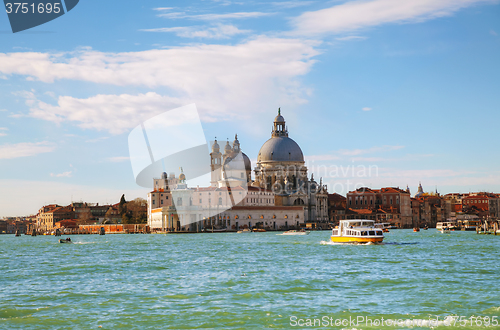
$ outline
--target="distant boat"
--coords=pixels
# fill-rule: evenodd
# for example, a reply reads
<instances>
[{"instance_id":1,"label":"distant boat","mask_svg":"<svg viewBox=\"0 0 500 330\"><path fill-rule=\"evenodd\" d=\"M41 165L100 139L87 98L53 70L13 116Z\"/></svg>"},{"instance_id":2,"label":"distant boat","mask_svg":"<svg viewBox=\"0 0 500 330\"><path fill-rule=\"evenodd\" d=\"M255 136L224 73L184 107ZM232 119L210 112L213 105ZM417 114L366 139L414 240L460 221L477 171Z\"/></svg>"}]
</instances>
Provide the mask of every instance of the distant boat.
<instances>
[{"instance_id":1,"label":"distant boat","mask_svg":"<svg viewBox=\"0 0 500 330\"><path fill-rule=\"evenodd\" d=\"M420 230L420 228L418 227L414 227L413 230L415 232L419 232Z\"/></svg>"},{"instance_id":2,"label":"distant boat","mask_svg":"<svg viewBox=\"0 0 500 330\"><path fill-rule=\"evenodd\" d=\"M451 233L451 231L449 227L442 227L440 231L442 233L449 233L447 234Z\"/></svg>"},{"instance_id":3,"label":"distant boat","mask_svg":"<svg viewBox=\"0 0 500 330\"><path fill-rule=\"evenodd\" d=\"M254 227L253 232L266 232L266 230L261 228L255 228Z\"/></svg>"},{"instance_id":4,"label":"distant boat","mask_svg":"<svg viewBox=\"0 0 500 330\"><path fill-rule=\"evenodd\" d=\"M214 233L223 232L227 232L227 228L223 228L221 229L205 229L205 232Z\"/></svg>"},{"instance_id":5,"label":"distant boat","mask_svg":"<svg viewBox=\"0 0 500 330\"><path fill-rule=\"evenodd\" d=\"M237 231L237 233L241 234L244 233L251 233L253 232L249 229L246 229L245 227L245 229Z\"/></svg>"},{"instance_id":6,"label":"distant boat","mask_svg":"<svg viewBox=\"0 0 500 330\"><path fill-rule=\"evenodd\" d=\"M308 231L302 230L299 231L295 230L290 230L276 235L307 235L311 232Z\"/></svg>"},{"instance_id":7,"label":"distant boat","mask_svg":"<svg viewBox=\"0 0 500 330\"><path fill-rule=\"evenodd\" d=\"M59 239L59 243L72 243L71 239L69 238L65 238L67 239Z\"/></svg>"},{"instance_id":8,"label":"distant boat","mask_svg":"<svg viewBox=\"0 0 500 330\"><path fill-rule=\"evenodd\" d=\"M446 228L450 230L454 230L459 228L458 227L456 221L448 221L444 222L437 222L436 227L437 230L441 230L442 228Z\"/></svg>"}]
</instances>

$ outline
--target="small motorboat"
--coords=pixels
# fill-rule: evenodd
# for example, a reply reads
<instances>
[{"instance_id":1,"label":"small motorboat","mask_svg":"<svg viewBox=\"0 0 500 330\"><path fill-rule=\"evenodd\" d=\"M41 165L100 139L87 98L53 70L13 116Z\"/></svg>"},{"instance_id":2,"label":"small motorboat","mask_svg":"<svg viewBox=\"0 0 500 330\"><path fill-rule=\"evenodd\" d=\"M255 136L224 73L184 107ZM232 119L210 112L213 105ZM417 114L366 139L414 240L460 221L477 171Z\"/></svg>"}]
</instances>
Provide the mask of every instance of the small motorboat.
<instances>
[{"instance_id":1,"label":"small motorboat","mask_svg":"<svg viewBox=\"0 0 500 330\"><path fill-rule=\"evenodd\" d=\"M72 243L71 238L67 237L69 238L63 239L59 239L59 243Z\"/></svg>"},{"instance_id":2,"label":"small motorboat","mask_svg":"<svg viewBox=\"0 0 500 330\"><path fill-rule=\"evenodd\" d=\"M242 233L252 233L252 231L248 229L245 228L245 229L237 231L237 233L241 234Z\"/></svg>"},{"instance_id":3,"label":"small motorboat","mask_svg":"<svg viewBox=\"0 0 500 330\"><path fill-rule=\"evenodd\" d=\"M261 228L255 228L254 227L253 232L266 232L266 230Z\"/></svg>"},{"instance_id":4,"label":"small motorboat","mask_svg":"<svg viewBox=\"0 0 500 330\"><path fill-rule=\"evenodd\" d=\"M301 230L289 230L277 235L308 235L310 233L309 231Z\"/></svg>"},{"instance_id":5,"label":"small motorboat","mask_svg":"<svg viewBox=\"0 0 500 330\"><path fill-rule=\"evenodd\" d=\"M447 234L451 233L451 231L449 227L444 227L439 231L442 233L447 233Z\"/></svg>"},{"instance_id":6,"label":"small motorboat","mask_svg":"<svg viewBox=\"0 0 500 330\"><path fill-rule=\"evenodd\" d=\"M419 232L420 230L420 228L418 227L414 227L413 230L415 232Z\"/></svg>"}]
</instances>

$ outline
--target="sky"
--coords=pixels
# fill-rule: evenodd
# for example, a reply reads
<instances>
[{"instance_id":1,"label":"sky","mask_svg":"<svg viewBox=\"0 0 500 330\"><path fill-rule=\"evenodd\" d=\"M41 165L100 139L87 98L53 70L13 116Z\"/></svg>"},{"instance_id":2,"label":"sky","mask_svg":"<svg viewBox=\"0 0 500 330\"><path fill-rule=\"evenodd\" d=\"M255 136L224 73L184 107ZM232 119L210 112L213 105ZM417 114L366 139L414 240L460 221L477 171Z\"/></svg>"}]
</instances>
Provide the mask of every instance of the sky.
<instances>
[{"instance_id":1,"label":"sky","mask_svg":"<svg viewBox=\"0 0 500 330\"><path fill-rule=\"evenodd\" d=\"M83 0L70 12L41 26L13 34L6 13L0 15L0 217L35 214L42 205L53 203L66 205L74 201L117 203L123 193L128 200L146 197L149 190L136 184L129 157L128 136L133 129L148 119L164 112L194 103L199 113L206 140L232 141L236 132L242 148L254 165L260 148L270 136L273 121L279 107L287 123L289 136L301 146L310 175L328 185L329 191L344 194L358 187L409 187L413 196L420 181L425 191L452 192L488 191L500 193L499 125L500 121L500 6L499 0L409 0L327 1L238 1L224 0L186 1L106 1ZM180 169L167 169L177 175Z\"/></svg>"}]
</instances>

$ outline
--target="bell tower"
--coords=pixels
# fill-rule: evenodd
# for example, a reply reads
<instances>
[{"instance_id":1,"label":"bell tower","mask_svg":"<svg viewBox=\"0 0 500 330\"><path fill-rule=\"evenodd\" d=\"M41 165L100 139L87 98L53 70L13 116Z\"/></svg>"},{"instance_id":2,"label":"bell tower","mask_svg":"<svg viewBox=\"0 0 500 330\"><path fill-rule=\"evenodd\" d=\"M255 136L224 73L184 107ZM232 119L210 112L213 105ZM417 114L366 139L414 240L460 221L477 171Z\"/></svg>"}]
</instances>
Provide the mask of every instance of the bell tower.
<instances>
[{"instance_id":1,"label":"bell tower","mask_svg":"<svg viewBox=\"0 0 500 330\"><path fill-rule=\"evenodd\" d=\"M220 147L218 143L216 137L215 140L212 146L212 152L210 153L211 159L211 186L217 186L217 183L221 178L222 154L220 152Z\"/></svg>"}]
</instances>

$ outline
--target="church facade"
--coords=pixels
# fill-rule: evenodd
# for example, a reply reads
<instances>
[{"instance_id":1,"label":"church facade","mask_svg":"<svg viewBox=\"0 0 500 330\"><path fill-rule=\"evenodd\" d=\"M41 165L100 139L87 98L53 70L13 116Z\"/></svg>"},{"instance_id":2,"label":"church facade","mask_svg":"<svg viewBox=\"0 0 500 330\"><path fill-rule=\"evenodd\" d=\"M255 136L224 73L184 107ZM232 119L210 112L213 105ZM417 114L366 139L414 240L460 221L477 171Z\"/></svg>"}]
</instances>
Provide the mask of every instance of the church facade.
<instances>
[{"instance_id":1,"label":"church facade","mask_svg":"<svg viewBox=\"0 0 500 330\"><path fill-rule=\"evenodd\" d=\"M303 227L308 223L328 225L328 199L327 186L316 182L312 175L309 179L302 151L297 143L289 138L284 119L279 110L274 122L271 138L264 143L259 152L254 170L255 179L252 180L251 160L243 153L237 135L231 145L228 140L222 151L217 140L211 145L210 161L211 179L209 187L188 188L186 184L186 178L182 172L177 179L172 173L169 178L165 172L160 179L154 179L154 190L148 194L148 223L152 230L172 231L233 230L256 227L271 230L284 230Z\"/></svg>"}]
</instances>

